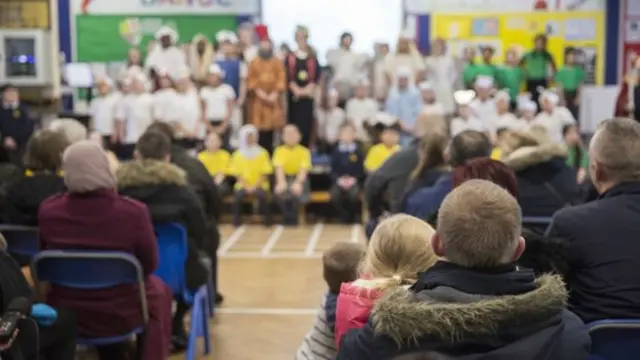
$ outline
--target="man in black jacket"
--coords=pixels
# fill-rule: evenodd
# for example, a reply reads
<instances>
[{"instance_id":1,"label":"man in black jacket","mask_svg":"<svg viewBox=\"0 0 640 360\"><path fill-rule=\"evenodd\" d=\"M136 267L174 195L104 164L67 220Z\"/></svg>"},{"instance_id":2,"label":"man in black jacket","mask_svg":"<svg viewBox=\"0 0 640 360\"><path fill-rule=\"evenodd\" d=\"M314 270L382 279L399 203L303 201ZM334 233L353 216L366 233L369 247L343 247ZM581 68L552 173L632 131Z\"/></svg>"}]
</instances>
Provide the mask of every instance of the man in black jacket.
<instances>
[{"instance_id":1,"label":"man in black jacket","mask_svg":"<svg viewBox=\"0 0 640 360\"><path fill-rule=\"evenodd\" d=\"M171 223L181 223L187 231L187 242L188 253L185 265L186 287L194 292L208 281L208 270L201 261L200 251L208 240L208 230L203 211L195 195L187 185L187 178L184 171L169 162L170 158L171 142L165 134L154 131L148 131L140 137L136 145L135 154L136 160L121 164L118 169L116 174L118 189L120 193L146 204L154 224ZM176 350L186 349L187 341L184 324L184 317L190 307L179 297L173 322L173 345Z\"/></svg>"},{"instance_id":2,"label":"man in black jacket","mask_svg":"<svg viewBox=\"0 0 640 360\"><path fill-rule=\"evenodd\" d=\"M434 253L442 259L420 275L418 280L410 289L400 288L387 294L377 302L365 327L348 332L342 339L337 360L393 359L400 355L431 351L459 359L472 360L482 359L491 360L583 360L589 357L590 339L582 320L565 308L567 293L560 277L549 275L536 278L531 270L518 269L515 262L525 249L524 239L520 236L522 217L518 201L502 188L485 180L469 180L451 192L441 205L437 232L431 240Z\"/></svg>"},{"instance_id":3,"label":"man in black jacket","mask_svg":"<svg viewBox=\"0 0 640 360\"><path fill-rule=\"evenodd\" d=\"M219 218L222 205L222 200L217 187L213 179L202 163L196 158L190 155L187 150L176 144L173 130L171 126L164 122L155 122L147 130L161 132L171 139L171 162L186 172L187 178L189 185L198 197L205 214L207 220L209 239L204 245L203 251L211 258L214 281L218 285L217 276L217 250L220 243L220 234L218 228L217 219ZM216 303L221 303L223 299L222 294L216 293Z\"/></svg>"},{"instance_id":4,"label":"man in black jacket","mask_svg":"<svg viewBox=\"0 0 640 360\"><path fill-rule=\"evenodd\" d=\"M607 319L640 319L640 262L638 258L640 251L638 219L640 219L640 124L630 119L617 118L602 122L591 141L589 149L590 169L590 178L600 197L586 204L560 210L555 215L548 235L565 239L567 243L564 253L568 268L564 275L571 292L570 308L586 322Z\"/></svg>"}]
</instances>

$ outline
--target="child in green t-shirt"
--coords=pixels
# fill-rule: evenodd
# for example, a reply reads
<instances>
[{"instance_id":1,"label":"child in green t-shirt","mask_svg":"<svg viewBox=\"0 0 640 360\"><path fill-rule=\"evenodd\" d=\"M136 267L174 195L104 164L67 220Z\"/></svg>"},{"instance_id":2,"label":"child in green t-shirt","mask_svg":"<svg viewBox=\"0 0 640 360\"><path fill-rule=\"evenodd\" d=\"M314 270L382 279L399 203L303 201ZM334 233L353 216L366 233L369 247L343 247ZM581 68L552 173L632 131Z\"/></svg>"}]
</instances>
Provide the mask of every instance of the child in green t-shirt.
<instances>
[{"instance_id":1,"label":"child in green t-shirt","mask_svg":"<svg viewBox=\"0 0 640 360\"><path fill-rule=\"evenodd\" d=\"M574 118L578 119L579 92L585 79L585 73L583 69L576 64L576 51L572 47L566 50L565 65L555 73L554 79L557 85L561 90L564 96L565 105L571 112Z\"/></svg>"},{"instance_id":2,"label":"child in green t-shirt","mask_svg":"<svg viewBox=\"0 0 640 360\"><path fill-rule=\"evenodd\" d=\"M517 50L513 48L509 48L506 53L506 58L505 65L500 68L498 82L500 88L507 89L511 100L510 105L511 111L515 111L517 107L517 100L524 78L524 72L520 65L520 61Z\"/></svg>"},{"instance_id":3,"label":"child in green t-shirt","mask_svg":"<svg viewBox=\"0 0 640 360\"><path fill-rule=\"evenodd\" d=\"M475 81L477 64L476 66L475 61L476 52L474 46L468 46L464 49L464 53L463 55L465 63L462 72L462 76L463 84L466 89L473 89Z\"/></svg>"},{"instance_id":4,"label":"child in green t-shirt","mask_svg":"<svg viewBox=\"0 0 640 360\"><path fill-rule=\"evenodd\" d=\"M583 145L582 140L576 126L574 125L567 125L563 127L563 137L568 150L568 155L566 161L568 166L576 170L577 174L577 182L581 183L585 178L588 170L589 160L587 152Z\"/></svg>"},{"instance_id":5,"label":"child in green t-shirt","mask_svg":"<svg viewBox=\"0 0 640 360\"><path fill-rule=\"evenodd\" d=\"M491 77L496 83L497 78L498 70L497 66L492 63L493 57L496 51L492 47L488 46L481 47L482 55L482 62L476 66L476 71L475 76L484 76Z\"/></svg>"}]
</instances>

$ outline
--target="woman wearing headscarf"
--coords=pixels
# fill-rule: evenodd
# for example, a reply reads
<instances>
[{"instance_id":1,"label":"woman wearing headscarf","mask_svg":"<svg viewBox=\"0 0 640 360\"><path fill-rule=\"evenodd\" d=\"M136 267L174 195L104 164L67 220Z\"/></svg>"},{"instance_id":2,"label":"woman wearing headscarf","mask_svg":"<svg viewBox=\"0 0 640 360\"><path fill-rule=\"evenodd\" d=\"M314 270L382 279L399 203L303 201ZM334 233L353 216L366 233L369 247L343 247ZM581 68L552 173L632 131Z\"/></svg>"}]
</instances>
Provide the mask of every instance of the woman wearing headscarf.
<instances>
[{"instance_id":1,"label":"woman wearing headscarf","mask_svg":"<svg viewBox=\"0 0 640 360\"><path fill-rule=\"evenodd\" d=\"M38 225L38 213L41 203L50 196L65 191L64 181L60 174L62 163L62 154L70 143L63 134L52 131L44 130L36 133L28 142L24 161L26 170L21 176L8 186L3 208L5 221L10 224L34 226ZM28 259L18 259L22 265L29 265Z\"/></svg>"},{"instance_id":2,"label":"woman wearing headscarf","mask_svg":"<svg viewBox=\"0 0 640 360\"><path fill-rule=\"evenodd\" d=\"M307 28L303 26L298 26L295 33L295 37L297 49L288 54L285 60L288 88L287 98L288 104L288 123L296 125L302 134L301 145L309 147L314 126L314 98L317 86L320 80L320 69L315 52L308 43L309 32Z\"/></svg>"},{"instance_id":3,"label":"woman wearing headscarf","mask_svg":"<svg viewBox=\"0 0 640 360\"><path fill-rule=\"evenodd\" d=\"M239 226L241 223L241 214L243 201L246 196L254 196L258 198L261 212L264 216L265 225L271 224L270 211L268 201L269 182L268 179L273 172L272 166L268 152L258 144L258 131L253 125L245 125L240 129L239 138L239 147L233 154L230 167L230 173L237 179L234 188L235 195L234 210L234 225Z\"/></svg>"},{"instance_id":4,"label":"woman wearing headscarf","mask_svg":"<svg viewBox=\"0 0 640 360\"><path fill-rule=\"evenodd\" d=\"M274 145L274 131L278 131L284 124L284 111L281 97L286 88L286 78L284 66L280 60L274 55L272 42L267 38L260 40L258 56L249 63L249 69L247 81L248 89L250 92L250 99L249 103L250 109L250 123L256 127L260 132L259 137L261 146L271 153Z\"/></svg>"},{"instance_id":5,"label":"woman wearing headscarf","mask_svg":"<svg viewBox=\"0 0 640 360\"><path fill-rule=\"evenodd\" d=\"M206 79L209 67L211 65L214 55L213 46L205 35L199 33L194 36L189 48L189 64L192 76L196 82L203 83Z\"/></svg>"},{"instance_id":6,"label":"woman wearing headscarf","mask_svg":"<svg viewBox=\"0 0 640 360\"><path fill-rule=\"evenodd\" d=\"M145 287L149 313L149 318L145 331L145 339L142 360L166 359L169 354L171 339L171 311L172 295L167 286L153 274L158 265L158 248L149 212L145 205L116 193L116 180L110 169L107 157L99 145L92 141L86 140L70 146L63 155L64 180L69 192L48 199L42 204L39 215L41 246L43 250L67 250L74 249L127 252L133 255L140 261L145 277ZM80 336L97 337L108 337L126 333L142 323L137 285L123 285L101 290L81 290L52 285L47 298L49 305L71 308L78 316ZM127 358L123 353L114 354L114 347L99 349L101 360Z\"/></svg>"}]
</instances>

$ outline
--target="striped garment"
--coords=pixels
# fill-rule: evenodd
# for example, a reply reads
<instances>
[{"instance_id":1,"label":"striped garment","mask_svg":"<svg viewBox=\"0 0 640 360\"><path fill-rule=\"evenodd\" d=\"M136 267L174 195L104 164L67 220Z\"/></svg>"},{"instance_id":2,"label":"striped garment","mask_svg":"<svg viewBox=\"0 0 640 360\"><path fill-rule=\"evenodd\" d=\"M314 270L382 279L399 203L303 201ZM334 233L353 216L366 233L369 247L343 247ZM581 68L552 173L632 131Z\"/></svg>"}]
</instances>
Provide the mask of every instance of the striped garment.
<instances>
[{"instance_id":1,"label":"striped garment","mask_svg":"<svg viewBox=\"0 0 640 360\"><path fill-rule=\"evenodd\" d=\"M325 305L326 297L323 297L321 305L313 325L306 335L295 356L295 360L334 360L337 356L337 351L334 332L327 324Z\"/></svg>"}]
</instances>

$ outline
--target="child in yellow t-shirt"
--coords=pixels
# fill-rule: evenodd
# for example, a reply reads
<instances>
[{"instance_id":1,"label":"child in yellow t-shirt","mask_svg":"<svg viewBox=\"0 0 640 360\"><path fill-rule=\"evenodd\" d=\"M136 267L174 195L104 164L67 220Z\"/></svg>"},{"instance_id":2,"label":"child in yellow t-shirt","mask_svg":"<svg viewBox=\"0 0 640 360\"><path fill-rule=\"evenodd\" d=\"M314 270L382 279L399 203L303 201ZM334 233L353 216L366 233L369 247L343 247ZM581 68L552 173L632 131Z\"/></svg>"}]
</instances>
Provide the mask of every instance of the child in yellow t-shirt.
<instances>
[{"instance_id":1,"label":"child in yellow t-shirt","mask_svg":"<svg viewBox=\"0 0 640 360\"><path fill-rule=\"evenodd\" d=\"M205 150L198 154L198 158L203 164L213 178L221 193L225 195L230 191L225 181L226 177L229 173L230 162L231 158L230 154L226 150L222 149L222 142L219 134L215 132L211 132L207 137L205 143Z\"/></svg>"},{"instance_id":2,"label":"child in yellow t-shirt","mask_svg":"<svg viewBox=\"0 0 640 360\"><path fill-rule=\"evenodd\" d=\"M370 173L376 170L392 155L400 149L400 146L398 145L399 139L398 131L395 127L392 126L388 127L384 127L380 137L381 143L375 145L370 148L365 159L364 166L366 171Z\"/></svg>"},{"instance_id":3,"label":"child in yellow t-shirt","mask_svg":"<svg viewBox=\"0 0 640 360\"><path fill-rule=\"evenodd\" d=\"M241 222L241 213L244 197L248 195L257 197L259 202L260 209L264 217L265 225L270 225L271 221L268 193L269 187L268 176L273 173L272 167L268 152L258 145L258 131L253 125L245 125L240 129L239 136L239 147L234 153L231 160L230 174L236 177L236 182L234 188L235 199L234 206L234 225L239 226Z\"/></svg>"},{"instance_id":4,"label":"child in yellow t-shirt","mask_svg":"<svg viewBox=\"0 0 640 360\"><path fill-rule=\"evenodd\" d=\"M272 160L276 176L276 183L274 191L283 215L284 225L297 225L298 219L298 209L299 205L308 202L310 193L310 188L307 175L311 167L311 153L307 148L299 144L301 137L299 130L296 126L291 124L284 127L282 135L284 144L276 148Z\"/></svg>"}]
</instances>

